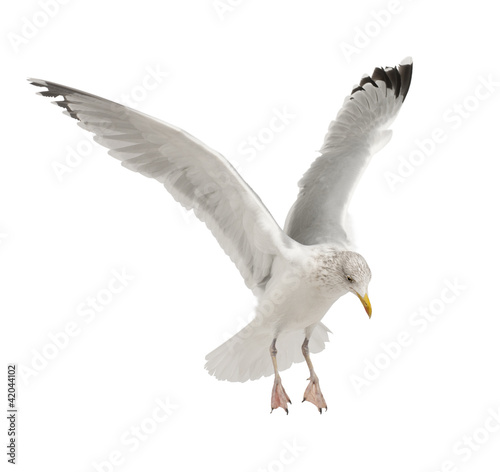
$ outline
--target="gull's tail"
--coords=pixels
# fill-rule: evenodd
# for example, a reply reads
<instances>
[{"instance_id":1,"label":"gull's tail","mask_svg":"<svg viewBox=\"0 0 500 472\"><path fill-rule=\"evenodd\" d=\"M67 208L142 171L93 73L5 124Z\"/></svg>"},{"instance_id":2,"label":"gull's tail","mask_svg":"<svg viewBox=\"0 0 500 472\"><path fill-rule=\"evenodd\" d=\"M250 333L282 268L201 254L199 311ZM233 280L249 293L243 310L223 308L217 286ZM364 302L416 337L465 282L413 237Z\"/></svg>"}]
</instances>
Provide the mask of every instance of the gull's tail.
<instances>
[{"instance_id":1,"label":"gull's tail","mask_svg":"<svg viewBox=\"0 0 500 472\"><path fill-rule=\"evenodd\" d=\"M228 340L207 355L205 368L219 380L226 380L234 382L243 382L257 379L263 376L268 376L274 373L269 351L272 340L268 330L263 330L254 320ZM304 338L302 331L279 334L276 345L278 351L277 356L278 369L282 371L289 368L292 364L304 361L301 348ZM310 353L316 353L323 350L328 339L328 328L320 322L312 333L309 345Z\"/></svg>"}]
</instances>

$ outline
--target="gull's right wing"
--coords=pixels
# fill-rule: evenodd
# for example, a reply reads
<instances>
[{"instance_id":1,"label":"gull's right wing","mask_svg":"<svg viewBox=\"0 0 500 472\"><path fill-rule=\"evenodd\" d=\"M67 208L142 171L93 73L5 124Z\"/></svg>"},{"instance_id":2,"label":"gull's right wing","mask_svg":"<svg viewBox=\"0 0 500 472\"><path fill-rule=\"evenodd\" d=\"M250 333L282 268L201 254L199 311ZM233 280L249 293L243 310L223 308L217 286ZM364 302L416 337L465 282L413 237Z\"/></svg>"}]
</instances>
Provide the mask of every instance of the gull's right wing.
<instances>
[{"instance_id":1,"label":"gull's right wing","mask_svg":"<svg viewBox=\"0 0 500 472\"><path fill-rule=\"evenodd\" d=\"M280 228L260 199L225 158L184 131L130 108L85 92L44 80L30 79L32 84L48 89L39 93L43 96L54 97L62 96L62 100L53 102L65 109L65 113L77 120L80 126L94 134L94 140L109 149L109 154L122 161L123 166L159 181L187 209L193 209L197 217L204 222L214 235L223 249L236 265L249 288L258 294L260 285L268 280L274 256L297 245Z\"/></svg>"}]
</instances>

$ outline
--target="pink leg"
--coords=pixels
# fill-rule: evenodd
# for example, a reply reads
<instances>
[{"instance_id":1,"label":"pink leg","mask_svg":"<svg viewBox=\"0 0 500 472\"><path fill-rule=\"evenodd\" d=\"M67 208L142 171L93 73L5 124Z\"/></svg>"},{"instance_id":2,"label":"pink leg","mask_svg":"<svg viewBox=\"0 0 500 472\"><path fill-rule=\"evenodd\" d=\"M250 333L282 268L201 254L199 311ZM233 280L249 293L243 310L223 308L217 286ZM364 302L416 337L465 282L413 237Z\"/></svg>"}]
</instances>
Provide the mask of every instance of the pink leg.
<instances>
[{"instance_id":1,"label":"pink leg","mask_svg":"<svg viewBox=\"0 0 500 472\"><path fill-rule=\"evenodd\" d=\"M278 370L276 358L277 351L276 346L276 338L274 338L270 348L270 352L273 364L275 375L271 401L271 412L279 407L283 408L288 415L288 403L292 404L291 403L290 399L286 393L282 385L280 376Z\"/></svg>"},{"instance_id":2,"label":"pink leg","mask_svg":"<svg viewBox=\"0 0 500 472\"><path fill-rule=\"evenodd\" d=\"M315 372L311 361L309 355L309 349L308 347L309 339L306 337L302 346L302 351L310 371L309 384L305 391L303 401L308 401L314 404L318 409L321 415L323 407L327 411L327 406L319 385L319 380Z\"/></svg>"}]
</instances>

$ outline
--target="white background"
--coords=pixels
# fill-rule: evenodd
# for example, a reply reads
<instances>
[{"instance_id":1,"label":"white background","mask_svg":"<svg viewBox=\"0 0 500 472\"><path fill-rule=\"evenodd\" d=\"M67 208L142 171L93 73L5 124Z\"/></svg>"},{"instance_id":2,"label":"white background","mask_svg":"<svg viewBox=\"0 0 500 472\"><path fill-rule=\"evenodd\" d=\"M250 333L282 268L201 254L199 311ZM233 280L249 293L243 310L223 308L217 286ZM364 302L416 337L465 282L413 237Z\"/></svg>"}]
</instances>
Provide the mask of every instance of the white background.
<instances>
[{"instance_id":1,"label":"white background","mask_svg":"<svg viewBox=\"0 0 500 472\"><path fill-rule=\"evenodd\" d=\"M232 1L226 11L217 11L212 1L73 1L59 7L45 23L41 1L19 1L2 15L2 114L3 146L0 162L0 297L3 373L9 361L30 374L19 375L18 469L23 471L256 470L429 471L499 471L500 434L491 414L500 410L498 268L498 205L499 199L498 110L499 103L498 16L487 1L477 1L462 9L457 2L404 1ZM252 312L254 301L238 273L206 228L183 210L158 183L124 169L95 144L89 149L88 136L24 80L31 76L55 81L115 100L132 93L139 110L180 126L232 160L281 225L296 195L296 182L317 154L328 125L356 81L376 66L395 65L408 54L414 57L414 75L410 92L394 127L393 141L371 161L351 206L359 249L371 266L373 278L369 289L374 313L370 321L356 297L345 296L323 319L333 332L331 343L313 358L329 408L321 417L311 404L300 404L308 373L304 363L282 373L283 383L293 402L288 416L281 410L269 414L272 379L236 384L215 381L204 369L204 356L239 328ZM295 116L251 161L241 150L247 139L267 127L277 108ZM81 316L81 304L103 291L114 277L112 271L125 271L132 279L94 318ZM58 179L54 168L64 164L70 148L85 156ZM419 156L416 141L430 140L437 127L446 139ZM462 285L453 301L439 302L447 282ZM165 72L145 91L141 84L153 68ZM439 314L430 322L417 313L420 306ZM392 344L405 331L412 344L399 348ZM62 333L69 322L80 331L66 341ZM401 177L393 189L387 182L388 171ZM137 427L142 439L138 448L129 440ZM167 415L157 409L162 400L172 405ZM353 376L366 379L362 387L354 388ZM392 346L393 358L387 357L381 345ZM7 441L6 425L2 421L1 444ZM397 168L411 157L418 165ZM62 347L54 350L52 338L58 337ZM165 422L149 420L157 412ZM490 91L479 84L490 80Z\"/></svg>"}]
</instances>

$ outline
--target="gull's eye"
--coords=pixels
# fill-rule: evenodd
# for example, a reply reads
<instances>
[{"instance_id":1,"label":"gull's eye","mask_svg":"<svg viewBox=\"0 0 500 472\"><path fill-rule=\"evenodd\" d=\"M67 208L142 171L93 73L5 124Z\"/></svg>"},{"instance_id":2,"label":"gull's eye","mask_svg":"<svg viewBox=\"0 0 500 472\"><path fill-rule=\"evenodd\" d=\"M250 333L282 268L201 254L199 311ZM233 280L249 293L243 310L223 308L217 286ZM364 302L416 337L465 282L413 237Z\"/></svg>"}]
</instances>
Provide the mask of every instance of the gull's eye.
<instances>
[{"instance_id":1,"label":"gull's eye","mask_svg":"<svg viewBox=\"0 0 500 472\"><path fill-rule=\"evenodd\" d=\"M355 281L354 280L351 276L346 276L347 281L351 283Z\"/></svg>"}]
</instances>

